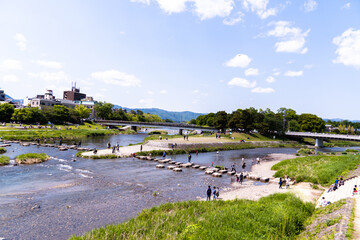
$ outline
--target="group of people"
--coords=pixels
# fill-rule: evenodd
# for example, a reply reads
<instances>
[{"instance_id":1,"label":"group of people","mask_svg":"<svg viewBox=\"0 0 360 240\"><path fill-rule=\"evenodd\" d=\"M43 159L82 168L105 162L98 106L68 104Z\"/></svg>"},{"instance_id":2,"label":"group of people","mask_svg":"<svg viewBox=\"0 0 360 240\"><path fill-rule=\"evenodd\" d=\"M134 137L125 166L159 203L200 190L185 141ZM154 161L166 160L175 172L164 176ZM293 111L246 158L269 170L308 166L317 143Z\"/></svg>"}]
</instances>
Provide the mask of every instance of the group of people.
<instances>
[{"instance_id":1,"label":"group of people","mask_svg":"<svg viewBox=\"0 0 360 240\"><path fill-rule=\"evenodd\" d=\"M341 186L343 186L345 182L342 177L341 179L340 177L340 181L337 177L334 183L334 184L331 185L328 191L328 192L335 191Z\"/></svg>"},{"instance_id":2,"label":"group of people","mask_svg":"<svg viewBox=\"0 0 360 240\"><path fill-rule=\"evenodd\" d=\"M207 197L206 200L209 201L211 200L211 195L213 195L213 200L215 200L219 197L219 193L220 191L219 187L216 187L214 186L212 191L211 186L208 186L207 192L205 193L207 193Z\"/></svg>"},{"instance_id":3,"label":"group of people","mask_svg":"<svg viewBox=\"0 0 360 240\"><path fill-rule=\"evenodd\" d=\"M221 136L220 134L216 134L216 138L219 138L220 140Z\"/></svg>"},{"instance_id":4,"label":"group of people","mask_svg":"<svg viewBox=\"0 0 360 240\"><path fill-rule=\"evenodd\" d=\"M281 178L280 176L279 183L279 189L282 189L283 184L286 183L286 189L290 188L290 184L291 178L290 180L289 176L286 176L286 178Z\"/></svg>"}]
</instances>

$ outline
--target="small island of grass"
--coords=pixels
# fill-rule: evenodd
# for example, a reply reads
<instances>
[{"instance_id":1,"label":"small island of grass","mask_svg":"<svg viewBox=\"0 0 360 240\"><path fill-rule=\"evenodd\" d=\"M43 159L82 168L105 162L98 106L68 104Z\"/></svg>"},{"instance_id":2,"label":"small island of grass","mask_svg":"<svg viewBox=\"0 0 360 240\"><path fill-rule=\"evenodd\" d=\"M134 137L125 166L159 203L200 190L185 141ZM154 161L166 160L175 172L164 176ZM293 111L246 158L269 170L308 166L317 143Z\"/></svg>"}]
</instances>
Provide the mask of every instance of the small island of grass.
<instances>
[{"instance_id":1,"label":"small island of grass","mask_svg":"<svg viewBox=\"0 0 360 240\"><path fill-rule=\"evenodd\" d=\"M28 153L26 154L22 154L16 157L16 162L20 164L31 164L40 163L49 160L50 158L51 157L44 153Z\"/></svg>"},{"instance_id":2,"label":"small island of grass","mask_svg":"<svg viewBox=\"0 0 360 240\"><path fill-rule=\"evenodd\" d=\"M0 147L0 154L6 153L7 152L6 148L2 147Z\"/></svg>"},{"instance_id":3,"label":"small island of grass","mask_svg":"<svg viewBox=\"0 0 360 240\"><path fill-rule=\"evenodd\" d=\"M10 162L10 158L6 156L0 156L0 166L4 166L9 164Z\"/></svg>"}]
</instances>

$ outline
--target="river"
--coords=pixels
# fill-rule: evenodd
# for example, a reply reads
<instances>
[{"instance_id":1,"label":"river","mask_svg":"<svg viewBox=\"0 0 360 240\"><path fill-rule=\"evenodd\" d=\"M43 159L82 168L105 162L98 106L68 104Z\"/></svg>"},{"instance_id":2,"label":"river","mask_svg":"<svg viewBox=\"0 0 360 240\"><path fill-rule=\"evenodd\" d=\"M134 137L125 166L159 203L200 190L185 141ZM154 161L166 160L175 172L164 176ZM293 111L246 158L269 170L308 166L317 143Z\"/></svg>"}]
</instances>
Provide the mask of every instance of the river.
<instances>
[{"instance_id":1,"label":"river","mask_svg":"<svg viewBox=\"0 0 360 240\"><path fill-rule=\"evenodd\" d=\"M124 221L134 217L140 210L168 202L194 200L198 197L204 197L208 185L217 186L224 190L230 187L231 177L214 178L197 169L185 169L179 173L164 169L156 169L156 162L146 161L130 158L97 160L76 158L76 150L60 151L55 148L39 147L35 146L23 147L17 144L12 144L5 155L12 159L19 154L31 152L39 153L43 152L51 156L50 160L41 164L29 165L0 167L0 238L11 239L67 239L71 236L81 234L95 228ZM192 154L192 161L204 165L222 165L228 167L234 162L239 171L241 159L245 158L247 165L246 170L250 170L253 159L272 153L295 153L297 149L287 148L260 148L239 150L204 153L198 155ZM104 148L107 142L124 146L141 142L147 135L139 134L137 135L123 135L89 138L82 141L82 147L89 147ZM187 162L187 155L170 156L176 161ZM342 151L342 147L333 150ZM324 149L325 152L333 149ZM155 191L158 195L154 196Z\"/></svg>"}]
</instances>

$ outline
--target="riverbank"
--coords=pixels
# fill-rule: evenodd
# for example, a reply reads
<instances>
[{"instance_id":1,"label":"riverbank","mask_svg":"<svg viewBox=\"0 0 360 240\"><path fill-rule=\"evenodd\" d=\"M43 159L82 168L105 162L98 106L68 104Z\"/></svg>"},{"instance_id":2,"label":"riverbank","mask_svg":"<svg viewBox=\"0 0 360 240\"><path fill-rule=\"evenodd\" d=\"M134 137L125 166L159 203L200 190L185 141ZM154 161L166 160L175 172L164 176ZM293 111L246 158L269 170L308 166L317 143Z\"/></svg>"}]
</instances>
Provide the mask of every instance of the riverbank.
<instances>
[{"instance_id":1,"label":"riverbank","mask_svg":"<svg viewBox=\"0 0 360 240\"><path fill-rule=\"evenodd\" d=\"M38 138L42 144L45 141L58 141L61 139L64 141L78 140L85 137L102 136L119 134L120 133L129 134L132 130L121 131L113 129L109 129L97 124L93 124L85 123L82 125L67 125L43 126L13 125L6 126L4 127L0 127L0 135L3 140L31 141L36 141Z\"/></svg>"},{"instance_id":2,"label":"riverbank","mask_svg":"<svg viewBox=\"0 0 360 240\"><path fill-rule=\"evenodd\" d=\"M167 155L175 155L191 153L196 153L213 152L231 150L251 149L258 148L284 148L286 147L293 148L302 146L294 142L270 141L254 141L242 142L226 138L204 137L193 136L195 137L181 138L174 138L159 140L150 140L145 143L131 146L121 147L113 152L112 149L104 149L98 150L96 154L93 152L86 152L82 153L82 157L93 158L108 158L110 155L114 157L130 157L134 153L139 156L146 156L151 154L153 156L162 156L164 151Z\"/></svg>"},{"instance_id":3,"label":"riverbank","mask_svg":"<svg viewBox=\"0 0 360 240\"><path fill-rule=\"evenodd\" d=\"M299 183L295 185L291 185L289 189L286 189L285 186L280 190L279 186L276 181L271 183L258 186L254 185L252 181L249 181L242 184L236 182L232 183L233 190L227 191L221 193L221 200L227 200L242 199L257 200L261 198L261 197L265 197L274 193L282 193L289 192L294 194L300 198L305 202L311 202L315 203L322 193L322 191L313 189L312 188L309 183ZM267 178L272 178L277 171L271 170L272 166L284 160L288 159L292 159L298 157L294 154L270 154L265 157L261 159L260 164L253 165L250 174Z\"/></svg>"}]
</instances>

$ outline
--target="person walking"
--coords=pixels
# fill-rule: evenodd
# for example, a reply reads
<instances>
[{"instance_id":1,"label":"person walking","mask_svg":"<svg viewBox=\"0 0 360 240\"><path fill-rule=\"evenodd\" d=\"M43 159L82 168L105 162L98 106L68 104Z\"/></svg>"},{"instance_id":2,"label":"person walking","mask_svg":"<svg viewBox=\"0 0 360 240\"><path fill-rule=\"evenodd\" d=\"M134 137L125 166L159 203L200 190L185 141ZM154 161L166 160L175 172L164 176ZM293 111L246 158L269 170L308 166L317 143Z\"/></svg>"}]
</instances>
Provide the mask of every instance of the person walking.
<instances>
[{"instance_id":1,"label":"person walking","mask_svg":"<svg viewBox=\"0 0 360 240\"><path fill-rule=\"evenodd\" d=\"M242 165L242 171L244 171L246 167L246 163L244 162Z\"/></svg>"},{"instance_id":2,"label":"person walking","mask_svg":"<svg viewBox=\"0 0 360 240\"><path fill-rule=\"evenodd\" d=\"M287 190L290 186L290 180L289 176L287 176L286 181L286 188Z\"/></svg>"},{"instance_id":3,"label":"person walking","mask_svg":"<svg viewBox=\"0 0 360 240\"><path fill-rule=\"evenodd\" d=\"M192 157L190 153L188 155L188 160L189 164L191 161L191 157Z\"/></svg>"},{"instance_id":4,"label":"person walking","mask_svg":"<svg viewBox=\"0 0 360 240\"><path fill-rule=\"evenodd\" d=\"M210 201L211 199L211 191L212 193L211 188L212 187L208 186L207 193L207 199L205 200Z\"/></svg>"},{"instance_id":5,"label":"person walking","mask_svg":"<svg viewBox=\"0 0 360 240\"><path fill-rule=\"evenodd\" d=\"M219 191L220 193L219 187L217 187L216 197L219 198Z\"/></svg>"},{"instance_id":6,"label":"person walking","mask_svg":"<svg viewBox=\"0 0 360 240\"><path fill-rule=\"evenodd\" d=\"M243 183L243 179L244 177L242 171L240 174L240 179L239 180L241 185Z\"/></svg>"},{"instance_id":7,"label":"person walking","mask_svg":"<svg viewBox=\"0 0 360 240\"><path fill-rule=\"evenodd\" d=\"M338 178L337 177L335 181L335 185L338 189L339 185L338 186L339 182Z\"/></svg>"},{"instance_id":8,"label":"person walking","mask_svg":"<svg viewBox=\"0 0 360 240\"><path fill-rule=\"evenodd\" d=\"M142 152L143 147L144 146L140 145L140 152Z\"/></svg>"},{"instance_id":9,"label":"person walking","mask_svg":"<svg viewBox=\"0 0 360 240\"><path fill-rule=\"evenodd\" d=\"M213 200L216 200L216 196L217 192L216 187L214 187L213 194Z\"/></svg>"},{"instance_id":10,"label":"person walking","mask_svg":"<svg viewBox=\"0 0 360 240\"><path fill-rule=\"evenodd\" d=\"M231 172L236 172L235 166L234 162L231 166Z\"/></svg>"},{"instance_id":11,"label":"person walking","mask_svg":"<svg viewBox=\"0 0 360 240\"><path fill-rule=\"evenodd\" d=\"M283 182L281 177L280 176L279 183L279 189L282 189L282 186Z\"/></svg>"},{"instance_id":12,"label":"person walking","mask_svg":"<svg viewBox=\"0 0 360 240\"><path fill-rule=\"evenodd\" d=\"M163 158L164 160L166 156L166 152L164 150L163 154Z\"/></svg>"}]
</instances>

